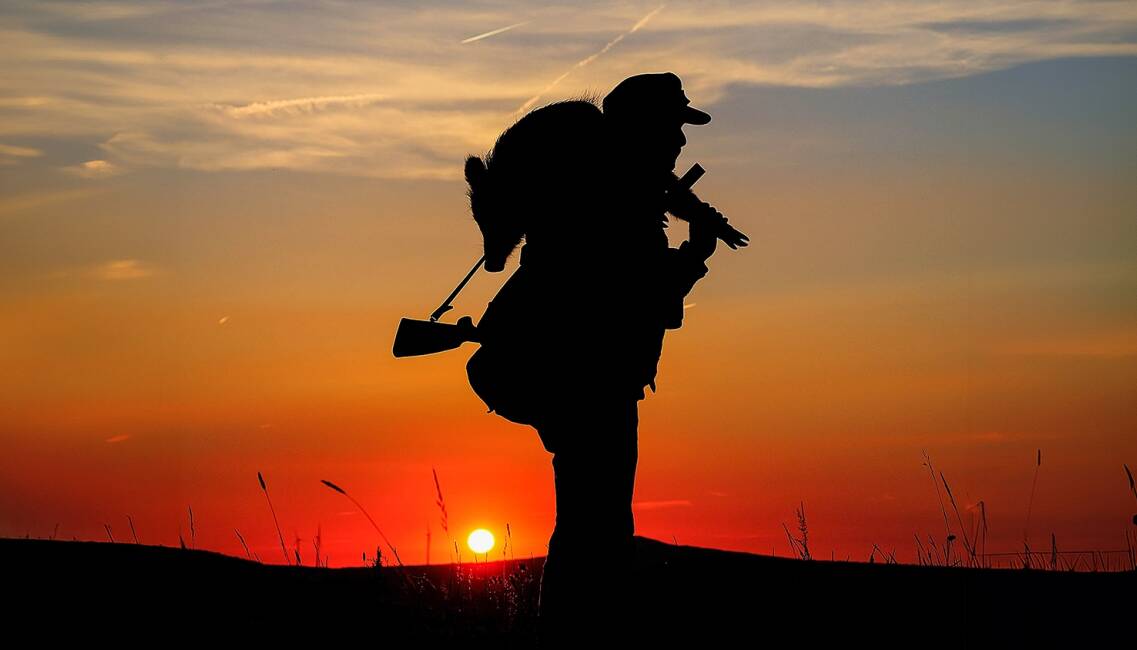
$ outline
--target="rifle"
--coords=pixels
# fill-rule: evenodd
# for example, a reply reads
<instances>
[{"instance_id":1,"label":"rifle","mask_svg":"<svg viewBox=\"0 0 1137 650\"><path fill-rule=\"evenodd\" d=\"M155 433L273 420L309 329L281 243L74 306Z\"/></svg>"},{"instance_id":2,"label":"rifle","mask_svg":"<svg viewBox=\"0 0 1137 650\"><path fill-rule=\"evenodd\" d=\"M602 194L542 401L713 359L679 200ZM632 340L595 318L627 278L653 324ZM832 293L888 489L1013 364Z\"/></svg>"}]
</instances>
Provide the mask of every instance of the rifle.
<instances>
[{"instance_id":1,"label":"rifle","mask_svg":"<svg viewBox=\"0 0 1137 650\"><path fill-rule=\"evenodd\" d=\"M457 348L464 342L479 342L478 330L469 316L462 317L454 324L442 323L437 320L446 312L452 309L451 303L485 261L484 254L456 288L430 316L428 321L402 318L397 330L393 347L394 357L419 356ZM721 217L718 236L732 248L739 244L745 245L746 236L726 224L726 218L716 212L708 211L691 192L691 188L706 171L697 162L681 178L673 177L669 190L682 200L684 208L676 216L686 220Z\"/></svg>"},{"instance_id":2,"label":"rifle","mask_svg":"<svg viewBox=\"0 0 1137 650\"><path fill-rule=\"evenodd\" d=\"M673 174L668 189L668 193L672 200L668 212L690 223L707 219L716 220L715 229L716 236L733 249L748 245L748 237L727 223L727 218L706 203L699 200L691 189L693 185L706 171L696 162L680 179Z\"/></svg>"},{"instance_id":3,"label":"rifle","mask_svg":"<svg viewBox=\"0 0 1137 650\"><path fill-rule=\"evenodd\" d=\"M444 313L452 309L451 303L485 261L485 256L483 255L456 288L430 316L428 321L406 318L402 318L398 327L393 347L394 357L419 356L454 349L467 341L477 342L479 338L477 330L469 316L462 317L454 324L436 322Z\"/></svg>"}]
</instances>

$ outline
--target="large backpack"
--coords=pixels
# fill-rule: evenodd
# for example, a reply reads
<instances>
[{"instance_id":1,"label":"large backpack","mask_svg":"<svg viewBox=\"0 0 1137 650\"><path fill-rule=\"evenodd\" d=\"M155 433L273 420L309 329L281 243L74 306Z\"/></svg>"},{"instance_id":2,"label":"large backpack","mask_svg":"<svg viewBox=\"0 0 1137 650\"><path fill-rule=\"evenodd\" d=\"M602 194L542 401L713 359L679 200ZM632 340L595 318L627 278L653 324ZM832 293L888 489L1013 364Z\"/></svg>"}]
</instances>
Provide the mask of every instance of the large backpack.
<instances>
[{"instance_id":1,"label":"large backpack","mask_svg":"<svg viewBox=\"0 0 1137 650\"><path fill-rule=\"evenodd\" d=\"M540 326L538 315L525 309L532 295L528 269L522 264L513 274L489 303L478 325L480 347L470 357L466 365L467 377L472 388L489 410L515 423L536 426L544 409L543 396L548 387L543 385L542 374L550 369L540 361L539 353L532 348L533 337Z\"/></svg>"},{"instance_id":2,"label":"large backpack","mask_svg":"<svg viewBox=\"0 0 1137 650\"><path fill-rule=\"evenodd\" d=\"M536 426L542 414L549 412L558 395L561 364L554 361L565 343L557 337L563 331L553 319L552 300L562 298L550 285L550 277L525 264L526 248L531 256L533 245L547 246L534 241L547 237L541 219L556 224L570 214L571 199L594 189L594 178L603 176L594 159L602 155L599 149L603 116L599 107L587 98L557 102L532 111L500 135L492 151L483 160L475 156L467 157L465 174L470 186L470 210L483 235L486 271L503 271L506 259L525 238L521 264L488 305L477 326L481 347L469 358L466 368L470 385L491 411L516 423Z\"/></svg>"}]
</instances>

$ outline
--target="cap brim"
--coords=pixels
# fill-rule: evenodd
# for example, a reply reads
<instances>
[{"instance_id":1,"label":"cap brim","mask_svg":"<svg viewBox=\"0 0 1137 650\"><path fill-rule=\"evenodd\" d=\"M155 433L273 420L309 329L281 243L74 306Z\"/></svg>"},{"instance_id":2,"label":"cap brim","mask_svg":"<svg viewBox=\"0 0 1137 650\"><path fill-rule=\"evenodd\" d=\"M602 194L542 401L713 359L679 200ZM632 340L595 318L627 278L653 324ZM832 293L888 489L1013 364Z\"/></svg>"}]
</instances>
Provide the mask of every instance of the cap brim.
<instances>
[{"instance_id":1,"label":"cap brim","mask_svg":"<svg viewBox=\"0 0 1137 650\"><path fill-rule=\"evenodd\" d=\"M684 123L699 125L703 125L709 123L711 120L711 116L704 112L689 106L684 108L682 115Z\"/></svg>"}]
</instances>

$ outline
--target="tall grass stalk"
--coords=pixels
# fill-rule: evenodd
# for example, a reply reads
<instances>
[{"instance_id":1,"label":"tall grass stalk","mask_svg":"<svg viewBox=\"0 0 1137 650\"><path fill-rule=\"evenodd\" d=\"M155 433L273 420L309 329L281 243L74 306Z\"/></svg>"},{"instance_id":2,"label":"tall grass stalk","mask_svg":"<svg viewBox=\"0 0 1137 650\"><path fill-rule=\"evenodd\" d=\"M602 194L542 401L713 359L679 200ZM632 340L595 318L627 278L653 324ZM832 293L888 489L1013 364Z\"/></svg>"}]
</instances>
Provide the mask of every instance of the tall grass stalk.
<instances>
[{"instance_id":1,"label":"tall grass stalk","mask_svg":"<svg viewBox=\"0 0 1137 650\"><path fill-rule=\"evenodd\" d=\"M1041 463L1041 451L1039 448L1037 452L1036 469L1033 480L1032 487L1028 504L1028 508L1024 530L1024 541L1029 540L1029 527L1034 497L1036 489L1039 471Z\"/></svg>"},{"instance_id":2,"label":"tall grass stalk","mask_svg":"<svg viewBox=\"0 0 1137 650\"><path fill-rule=\"evenodd\" d=\"M321 528L318 523L317 531L313 541L314 546L315 558L315 562L314 566L320 567L320 553L322 541L321 536Z\"/></svg>"},{"instance_id":3,"label":"tall grass stalk","mask_svg":"<svg viewBox=\"0 0 1137 650\"><path fill-rule=\"evenodd\" d=\"M1137 570L1137 532L1134 532L1134 542L1130 542L1130 532L1127 527L1126 532L1127 555L1130 561L1131 569ZM1127 464L1122 464L1126 473L1130 489L1136 500L1137 498L1137 485L1135 485L1134 477ZM1137 527L1137 513L1132 518L1133 525Z\"/></svg>"},{"instance_id":4,"label":"tall grass stalk","mask_svg":"<svg viewBox=\"0 0 1137 650\"><path fill-rule=\"evenodd\" d=\"M917 550L917 557L920 565L925 566L930 563L930 556L929 554L926 561L925 555L925 551L921 542L918 535L914 534Z\"/></svg>"},{"instance_id":5,"label":"tall grass stalk","mask_svg":"<svg viewBox=\"0 0 1137 650\"><path fill-rule=\"evenodd\" d=\"M265 495L273 517L285 562L285 564L292 564L287 552L275 510L268 492L266 483L261 472L258 471L257 475L260 486Z\"/></svg>"},{"instance_id":6,"label":"tall grass stalk","mask_svg":"<svg viewBox=\"0 0 1137 650\"><path fill-rule=\"evenodd\" d=\"M1131 533L1128 529L1125 531L1127 548L1126 550L1128 558L1130 562L1130 570L1137 570L1137 548L1135 548L1136 544L1130 539Z\"/></svg>"},{"instance_id":7,"label":"tall grass stalk","mask_svg":"<svg viewBox=\"0 0 1137 650\"><path fill-rule=\"evenodd\" d=\"M801 545L803 550L804 558L808 560L813 558L812 557L808 547L808 533L806 519L804 511L804 503L801 501L797 514L799 522L799 530L801 534Z\"/></svg>"},{"instance_id":8,"label":"tall grass stalk","mask_svg":"<svg viewBox=\"0 0 1137 650\"><path fill-rule=\"evenodd\" d=\"M980 500L979 504L981 513L981 518L983 530L982 537L982 552L985 558L986 554L986 544L988 528L985 505L985 501Z\"/></svg>"},{"instance_id":9,"label":"tall grass stalk","mask_svg":"<svg viewBox=\"0 0 1137 650\"><path fill-rule=\"evenodd\" d=\"M929 533L928 538L930 547L940 559L940 565L947 566L948 562L948 558L946 554L942 553L935 543L935 540ZM951 537L949 534L949 538Z\"/></svg>"},{"instance_id":10,"label":"tall grass stalk","mask_svg":"<svg viewBox=\"0 0 1137 650\"><path fill-rule=\"evenodd\" d=\"M440 517L441 527L446 537L448 542L454 542L449 533L448 522L448 514L436 470L432 466L432 472L436 490L436 504L440 511Z\"/></svg>"},{"instance_id":11,"label":"tall grass stalk","mask_svg":"<svg viewBox=\"0 0 1137 650\"><path fill-rule=\"evenodd\" d=\"M976 553L974 547L968 539L967 534L960 515L957 504L949 486L941 471L940 477L947 492L963 536L963 543L965 550L967 550L970 556L971 566L974 566L976 561Z\"/></svg>"},{"instance_id":12,"label":"tall grass stalk","mask_svg":"<svg viewBox=\"0 0 1137 650\"><path fill-rule=\"evenodd\" d=\"M1123 464L1123 467L1127 475L1128 480L1131 491L1137 500L1137 485L1135 485L1134 477L1127 464ZM1137 519L1135 519L1135 523L1137 523Z\"/></svg>"},{"instance_id":13,"label":"tall grass stalk","mask_svg":"<svg viewBox=\"0 0 1137 650\"><path fill-rule=\"evenodd\" d=\"M331 489L351 500L356 506L365 516L379 534L390 549L400 567L404 566L396 550L387 537L381 530L376 523L359 502L342 488L332 482L325 480L320 481Z\"/></svg>"},{"instance_id":14,"label":"tall grass stalk","mask_svg":"<svg viewBox=\"0 0 1137 650\"><path fill-rule=\"evenodd\" d=\"M246 553L247 557L251 560L253 557L243 537L237 529L233 529L236 535L240 541Z\"/></svg>"},{"instance_id":15,"label":"tall grass stalk","mask_svg":"<svg viewBox=\"0 0 1137 650\"><path fill-rule=\"evenodd\" d=\"M870 563L874 563L875 554L879 553L884 560L886 564L898 564L895 557L895 549L889 554L887 554L874 543L873 545L873 549L870 553Z\"/></svg>"},{"instance_id":16,"label":"tall grass stalk","mask_svg":"<svg viewBox=\"0 0 1137 650\"><path fill-rule=\"evenodd\" d=\"M926 451L922 451L926 462L922 463L928 467L933 484L936 491L938 501L940 505L947 535L951 534L949 521L947 513L943 503L942 495L939 489L939 485L936 481L935 471L929 456Z\"/></svg>"},{"instance_id":17,"label":"tall grass stalk","mask_svg":"<svg viewBox=\"0 0 1137 650\"><path fill-rule=\"evenodd\" d=\"M798 528L801 535L801 539L797 539L792 536L783 522L782 526L786 533L792 551L796 552L801 559L806 560L812 560L811 554L808 548L808 532L804 509L804 503L802 502L800 508L795 511L797 515L799 524Z\"/></svg>"}]
</instances>

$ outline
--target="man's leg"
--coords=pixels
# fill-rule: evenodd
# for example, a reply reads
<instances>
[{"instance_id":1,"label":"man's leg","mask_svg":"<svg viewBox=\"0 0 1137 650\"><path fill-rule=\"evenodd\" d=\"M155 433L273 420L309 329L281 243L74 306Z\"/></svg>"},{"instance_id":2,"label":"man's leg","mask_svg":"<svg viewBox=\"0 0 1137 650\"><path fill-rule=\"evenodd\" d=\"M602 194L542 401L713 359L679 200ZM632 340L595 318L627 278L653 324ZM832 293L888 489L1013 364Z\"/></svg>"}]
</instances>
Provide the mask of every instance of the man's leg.
<instances>
[{"instance_id":1,"label":"man's leg","mask_svg":"<svg viewBox=\"0 0 1137 650\"><path fill-rule=\"evenodd\" d=\"M575 425L566 429L553 459L556 489L557 523L551 539L541 586L539 613L546 636L566 637L578 633L583 634L622 622L634 527L631 505L638 454L637 444L638 402L596 405L580 416Z\"/></svg>"}]
</instances>

